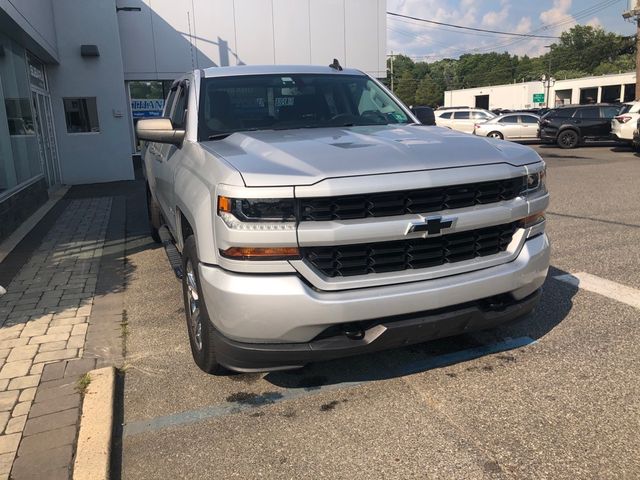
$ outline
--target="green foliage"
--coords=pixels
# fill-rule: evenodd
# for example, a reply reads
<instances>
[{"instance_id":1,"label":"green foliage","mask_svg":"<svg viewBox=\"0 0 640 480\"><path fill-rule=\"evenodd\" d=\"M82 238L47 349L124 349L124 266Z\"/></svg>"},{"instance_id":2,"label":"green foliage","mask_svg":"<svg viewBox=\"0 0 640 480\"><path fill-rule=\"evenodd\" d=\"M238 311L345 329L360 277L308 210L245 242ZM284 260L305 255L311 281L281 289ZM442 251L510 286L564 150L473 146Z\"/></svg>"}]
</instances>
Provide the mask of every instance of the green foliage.
<instances>
[{"instance_id":1,"label":"green foliage","mask_svg":"<svg viewBox=\"0 0 640 480\"><path fill-rule=\"evenodd\" d=\"M504 53L466 54L457 59L445 59L430 63L412 61L409 57L395 54L394 67L395 93L408 105L414 104L427 105L443 105L444 91L455 89L540 80L541 76L550 74L558 79L577 78L592 75L635 71L635 38L626 37L594 27L582 25L578 25L561 34L561 38L552 45L549 52L538 57L520 56ZM386 84L391 84L389 75Z\"/></svg>"},{"instance_id":2,"label":"green foliage","mask_svg":"<svg viewBox=\"0 0 640 480\"><path fill-rule=\"evenodd\" d=\"M426 75L420 82L417 87L415 94L415 105L428 106L436 107L442 103L443 92L429 75Z\"/></svg>"},{"instance_id":3,"label":"green foliage","mask_svg":"<svg viewBox=\"0 0 640 480\"><path fill-rule=\"evenodd\" d=\"M404 72L398 81L394 92L408 107L414 103L415 94L416 92L417 82L410 70L405 70Z\"/></svg>"}]
</instances>

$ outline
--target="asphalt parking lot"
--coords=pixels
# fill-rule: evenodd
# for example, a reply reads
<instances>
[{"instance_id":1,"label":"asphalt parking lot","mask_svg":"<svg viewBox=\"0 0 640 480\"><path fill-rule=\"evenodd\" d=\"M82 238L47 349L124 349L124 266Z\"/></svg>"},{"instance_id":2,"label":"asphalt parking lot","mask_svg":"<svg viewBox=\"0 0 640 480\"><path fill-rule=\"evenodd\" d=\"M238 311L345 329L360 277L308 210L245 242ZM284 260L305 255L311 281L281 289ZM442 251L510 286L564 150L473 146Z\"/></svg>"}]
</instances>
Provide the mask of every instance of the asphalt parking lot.
<instances>
[{"instance_id":1,"label":"asphalt parking lot","mask_svg":"<svg viewBox=\"0 0 640 480\"><path fill-rule=\"evenodd\" d=\"M640 309L629 304L640 297L640 158L629 149L606 144L567 151L552 147L534 146L548 163L548 185L553 197L548 213L548 232L552 241L552 266L540 306L532 316L506 327L381 353L310 365L299 371L214 377L202 373L192 361L183 314L181 287L170 268L163 250L142 238L128 256L129 275L125 298L127 319L126 364L123 385L123 427L115 461L124 479L195 478L308 478L577 479L640 479ZM578 273L584 288L555 277Z\"/></svg>"}]
</instances>

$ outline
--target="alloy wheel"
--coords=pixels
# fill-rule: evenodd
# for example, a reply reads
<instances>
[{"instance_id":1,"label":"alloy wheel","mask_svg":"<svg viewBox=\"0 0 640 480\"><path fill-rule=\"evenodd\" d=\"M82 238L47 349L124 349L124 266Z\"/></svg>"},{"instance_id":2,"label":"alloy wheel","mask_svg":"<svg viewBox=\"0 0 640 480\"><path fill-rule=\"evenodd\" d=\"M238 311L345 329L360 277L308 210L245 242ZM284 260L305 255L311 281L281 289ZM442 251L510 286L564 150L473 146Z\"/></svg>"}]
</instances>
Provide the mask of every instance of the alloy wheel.
<instances>
[{"instance_id":1,"label":"alloy wheel","mask_svg":"<svg viewBox=\"0 0 640 480\"><path fill-rule=\"evenodd\" d=\"M193 339L194 344L198 350L202 350L202 323L199 304L200 302L195 273L191 260L187 260L186 265L186 273L185 277L186 283L188 306L189 311L187 313L189 321L189 326Z\"/></svg>"}]
</instances>

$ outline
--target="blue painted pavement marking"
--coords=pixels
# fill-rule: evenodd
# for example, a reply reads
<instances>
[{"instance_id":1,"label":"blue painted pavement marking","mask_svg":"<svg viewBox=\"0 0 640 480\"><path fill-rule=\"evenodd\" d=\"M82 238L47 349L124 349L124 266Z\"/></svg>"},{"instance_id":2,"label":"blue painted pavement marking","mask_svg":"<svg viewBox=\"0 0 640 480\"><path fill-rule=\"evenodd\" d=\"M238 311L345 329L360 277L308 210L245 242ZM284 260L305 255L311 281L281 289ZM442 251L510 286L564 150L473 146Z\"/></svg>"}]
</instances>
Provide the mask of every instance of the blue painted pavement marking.
<instances>
[{"instance_id":1,"label":"blue painted pavement marking","mask_svg":"<svg viewBox=\"0 0 640 480\"><path fill-rule=\"evenodd\" d=\"M196 423L203 420L235 414L260 407L334 390L350 388L369 383L368 381L355 381L324 385L312 388L284 389L280 391L268 392L232 402L226 402L193 410L147 420L134 421L124 425L123 436L129 436L152 431L156 431L171 427ZM519 337L512 339L506 339L500 342L480 346L442 355L422 358L410 363L404 363L391 367L391 378L409 375L459 363L492 354L519 348L538 342L530 337Z\"/></svg>"}]
</instances>

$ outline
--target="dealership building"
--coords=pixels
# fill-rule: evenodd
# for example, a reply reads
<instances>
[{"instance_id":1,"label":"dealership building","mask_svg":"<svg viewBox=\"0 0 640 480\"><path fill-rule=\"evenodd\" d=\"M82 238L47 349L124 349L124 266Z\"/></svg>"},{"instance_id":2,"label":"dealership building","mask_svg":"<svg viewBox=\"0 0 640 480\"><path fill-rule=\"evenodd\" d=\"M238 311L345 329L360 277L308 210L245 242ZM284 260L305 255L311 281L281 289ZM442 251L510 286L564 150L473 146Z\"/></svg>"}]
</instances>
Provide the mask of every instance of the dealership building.
<instances>
[{"instance_id":1,"label":"dealership building","mask_svg":"<svg viewBox=\"0 0 640 480\"><path fill-rule=\"evenodd\" d=\"M466 106L490 109L523 109L559 106L569 104L604 103L612 103L632 101L636 98L635 86L636 78L635 72L571 79L551 80L551 82L535 81L448 91L444 92L444 107L459 106ZM547 94L550 100L547 105Z\"/></svg>"},{"instance_id":2,"label":"dealership building","mask_svg":"<svg viewBox=\"0 0 640 480\"><path fill-rule=\"evenodd\" d=\"M132 156L136 153L134 119L159 115L172 80L186 71L198 68L251 64L311 64L328 65L336 57L342 65L360 69L375 77L386 77L386 0L0 0L0 241L12 233L20 223L42 205L56 186L134 179Z\"/></svg>"}]
</instances>

